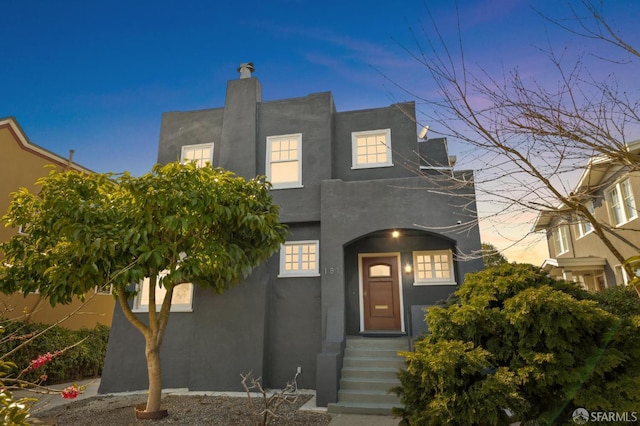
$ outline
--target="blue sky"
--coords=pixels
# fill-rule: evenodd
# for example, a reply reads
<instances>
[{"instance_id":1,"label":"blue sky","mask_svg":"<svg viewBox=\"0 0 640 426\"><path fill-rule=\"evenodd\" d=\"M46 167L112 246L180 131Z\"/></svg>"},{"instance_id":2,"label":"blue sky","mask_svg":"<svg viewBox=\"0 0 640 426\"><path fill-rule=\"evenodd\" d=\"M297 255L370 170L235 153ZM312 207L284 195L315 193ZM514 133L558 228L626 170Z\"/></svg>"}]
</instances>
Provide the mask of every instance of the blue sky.
<instances>
[{"instance_id":1,"label":"blue sky","mask_svg":"<svg viewBox=\"0 0 640 426\"><path fill-rule=\"evenodd\" d=\"M456 5L455 1L307 0L188 1L160 0L95 1L79 0L2 0L0 28L2 51L0 58L0 117L15 116L31 141L65 157L74 148L76 162L95 171L145 173L155 163L162 112L223 107L227 80L239 78L236 68L240 62L253 61L263 88L263 101L302 96L315 92L332 91L338 111L385 106L396 101L411 100L388 80L425 95L435 90L424 71L402 48L412 45L409 27L430 26L428 8L447 42L457 42ZM531 7L532 0L458 0L462 36L469 59L493 71L518 66L534 77L544 78L546 65L536 47L549 44L578 48L568 36L543 20ZM638 7L633 0L619 0L605 4L605 15L617 26L637 38ZM536 0L536 7L552 17L568 17L566 3L556 0Z\"/></svg>"}]
</instances>

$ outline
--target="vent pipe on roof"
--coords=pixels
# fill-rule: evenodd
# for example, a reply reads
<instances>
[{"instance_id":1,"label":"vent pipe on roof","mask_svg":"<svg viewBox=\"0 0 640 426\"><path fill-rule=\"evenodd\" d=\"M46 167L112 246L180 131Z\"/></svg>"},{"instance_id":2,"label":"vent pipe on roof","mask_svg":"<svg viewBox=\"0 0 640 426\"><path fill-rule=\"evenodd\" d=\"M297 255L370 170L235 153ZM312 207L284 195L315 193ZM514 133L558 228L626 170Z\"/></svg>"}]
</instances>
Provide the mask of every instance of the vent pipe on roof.
<instances>
[{"instance_id":1,"label":"vent pipe on roof","mask_svg":"<svg viewBox=\"0 0 640 426\"><path fill-rule=\"evenodd\" d=\"M251 77L251 73L255 70L254 66L252 62L248 62L246 63L241 63L237 71L240 73L240 79L252 78Z\"/></svg>"}]
</instances>

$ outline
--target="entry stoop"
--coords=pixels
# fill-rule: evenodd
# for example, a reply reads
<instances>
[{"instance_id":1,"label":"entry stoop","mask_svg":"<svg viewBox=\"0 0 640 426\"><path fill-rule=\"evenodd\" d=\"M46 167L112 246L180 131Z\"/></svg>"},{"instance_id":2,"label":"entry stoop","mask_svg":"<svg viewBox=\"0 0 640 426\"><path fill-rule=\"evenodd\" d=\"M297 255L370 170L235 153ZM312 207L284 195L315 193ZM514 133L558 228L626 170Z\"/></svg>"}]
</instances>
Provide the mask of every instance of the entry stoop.
<instances>
[{"instance_id":1,"label":"entry stoop","mask_svg":"<svg viewBox=\"0 0 640 426\"><path fill-rule=\"evenodd\" d=\"M398 370L404 368L404 358L398 355L398 351L409 351L409 337L361 337L347 337L338 397L338 402L328 404L328 413L335 413L381 415L391 415L391 408L401 406L399 399L395 394L386 393L390 388L400 385L397 375Z\"/></svg>"}]
</instances>

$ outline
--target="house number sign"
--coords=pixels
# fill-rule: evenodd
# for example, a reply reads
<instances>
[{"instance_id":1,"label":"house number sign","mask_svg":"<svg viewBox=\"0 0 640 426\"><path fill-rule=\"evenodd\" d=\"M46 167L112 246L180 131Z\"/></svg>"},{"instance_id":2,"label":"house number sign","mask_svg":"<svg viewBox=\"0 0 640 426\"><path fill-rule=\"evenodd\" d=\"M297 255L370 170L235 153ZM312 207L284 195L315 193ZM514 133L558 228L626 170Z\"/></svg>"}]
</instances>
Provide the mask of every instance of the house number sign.
<instances>
[{"instance_id":1,"label":"house number sign","mask_svg":"<svg viewBox=\"0 0 640 426\"><path fill-rule=\"evenodd\" d=\"M340 268L338 267L324 267L324 274L332 275L340 272Z\"/></svg>"}]
</instances>

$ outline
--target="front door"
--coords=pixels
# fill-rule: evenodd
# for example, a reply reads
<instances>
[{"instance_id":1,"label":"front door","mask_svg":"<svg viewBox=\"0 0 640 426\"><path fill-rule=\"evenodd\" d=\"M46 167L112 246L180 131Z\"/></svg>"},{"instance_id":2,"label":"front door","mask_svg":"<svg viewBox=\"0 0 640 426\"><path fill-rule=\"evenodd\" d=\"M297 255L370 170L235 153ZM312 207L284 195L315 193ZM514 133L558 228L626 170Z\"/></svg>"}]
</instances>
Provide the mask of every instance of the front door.
<instances>
[{"instance_id":1,"label":"front door","mask_svg":"<svg viewBox=\"0 0 640 426\"><path fill-rule=\"evenodd\" d=\"M382 256L378 257L362 257L362 270L364 325L365 331L383 331L388 330L401 331L400 296L398 274L398 258L394 256Z\"/></svg>"}]
</instances>

